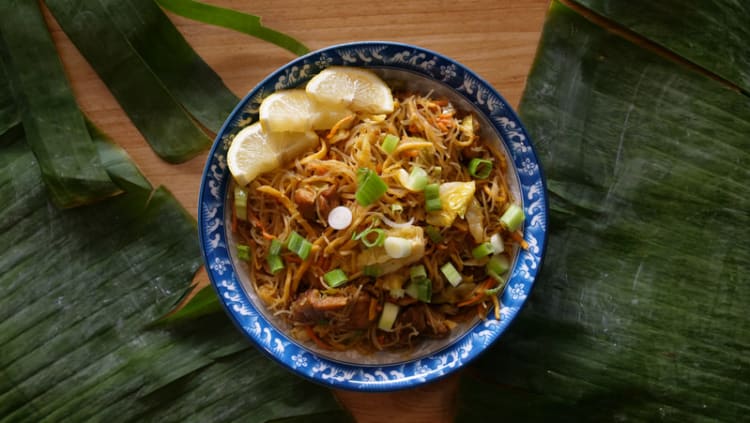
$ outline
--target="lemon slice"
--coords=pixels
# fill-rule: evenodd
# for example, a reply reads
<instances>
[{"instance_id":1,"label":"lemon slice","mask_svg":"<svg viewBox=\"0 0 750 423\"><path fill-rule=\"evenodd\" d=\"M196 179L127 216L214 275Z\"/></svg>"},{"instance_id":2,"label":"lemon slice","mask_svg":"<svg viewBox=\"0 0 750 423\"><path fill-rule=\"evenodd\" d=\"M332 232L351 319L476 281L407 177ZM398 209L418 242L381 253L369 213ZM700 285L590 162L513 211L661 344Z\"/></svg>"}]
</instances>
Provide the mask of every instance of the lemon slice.
<instances>
[{"instance_id":1,"label":"lemon slice","mask_svg":"<svg viewBox=\"0 0 750 423\"><path fill-rule=\"evenodd\" d=\"M259 119L265 130L269 132L303 132L311 129L312 107L310 99L304 90L300 89L292 89L275 92L264 99L261 103L259 110Z\"/></svg>"},{"instance_id":2,"label":"lemon slice","mask_svg":"<svg viewBox=\"0 0 750 423\"><path fill-rule=\"evenodd\" d=\"M259 175L277 168L289 160L316 146L319 140L317 134L311 131L301 132L281 132L269 133L265 132L261 124L257 122L241 130L234 138L227 154L227 165L236 182L242 186L247 185Z\"/></svg>"},{"instance_id":3,"label":"lemon slice","mask_svg":"<svg viewBox=\"0 0 750 423\"><path fill-rule=\"evenodd\" d=\"M259 113L259 120L267 132L303 132L311 130L325 130L330 129L343 118L353 114L353 112L342 105L326 103L320 103L310 98L303 89L290 89L276 92L270 95L261 102Z\"/></svg>"},{"instance_id":4,"label":"lemon slice","mask_svg":"<svg viewBox=\"0 0 750 423\"><path fill-rule=\"evenodd\" d=\"M308 95L316 101L320 103L333 105L346 106L352 110L374 114L391 113L394 108L393 99L390 87L375 74L366 70L349 67L330 67L322 71L308 82L306 89Z\"/></svg>"}]
</instances>

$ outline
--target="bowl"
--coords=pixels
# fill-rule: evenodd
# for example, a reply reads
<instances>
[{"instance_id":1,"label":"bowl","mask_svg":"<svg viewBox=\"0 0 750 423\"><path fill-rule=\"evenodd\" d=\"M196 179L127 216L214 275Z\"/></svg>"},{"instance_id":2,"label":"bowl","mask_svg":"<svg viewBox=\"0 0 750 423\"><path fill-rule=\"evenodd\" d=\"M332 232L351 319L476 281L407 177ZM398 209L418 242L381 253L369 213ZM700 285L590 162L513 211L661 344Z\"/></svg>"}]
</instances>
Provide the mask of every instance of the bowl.
<instances>
[{"instance_id":1,"label":"bowl","mask_svg":"<svg viewBox=\"0 0 750 423\"><path fill-rule=\"evenodd\" d=\"M332 388L362 391L388 391L409 388L437 380L465 366L498 339L517 315L529 295L542 262L547 238L547 208L546 187L541 168L529 136L513 109L489 84L463 65L438 53L412 45L390 42L375 41L343 44L325 48L295 59L272 73L244 97L229 116L218 134L210 151L202 178L199 197L199 233L202 250L209 277L227 313L242 333L270 357L298 375ZM526 216L522 232L529 248L514 251L507 284L500 295L500 321L490 313L487 318L467 323L447 339L425 341L407 354L396 352L367 354L326 351L299 341L286 334L284 322L268 312L253 290L244 266L236 257L229 220L228 194L231 178L226 161L227 152L233 136L242 128L257 120L260 102L274 91L301 86L323 69L330 66L353 66L370 69L379 75L394 89L404 88L448 97L458 109L470 109L482 121L483 137L491 139L505 152L509 162L511 190L521 202Z\"/></svg>"}]
</instances>

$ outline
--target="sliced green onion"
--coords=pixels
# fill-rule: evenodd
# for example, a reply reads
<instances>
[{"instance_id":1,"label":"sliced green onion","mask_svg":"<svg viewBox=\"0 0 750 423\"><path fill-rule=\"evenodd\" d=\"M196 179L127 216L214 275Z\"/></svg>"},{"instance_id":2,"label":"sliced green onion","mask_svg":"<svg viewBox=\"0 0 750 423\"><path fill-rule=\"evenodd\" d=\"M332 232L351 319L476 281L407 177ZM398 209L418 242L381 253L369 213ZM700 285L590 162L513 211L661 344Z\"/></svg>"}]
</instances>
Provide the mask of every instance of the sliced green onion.
<instances>
[{"instance_id":1,"label":"sliced green onion","mask_svg":"<svg viewBox=\"0 0 750 423\"><path fill-rule=\"evenodd\" d=\"M517 230L523 222L525 218L525 216L522 208L515 204L511 204L502 216L501 215L500 221L509 231L513 232Z\"/></svg>"},{"instance_id":2,"label":"sliced green onion","mask_svg":"<svg viewBox=\"0 0 750 423\"><path fill-rule=\"evenodd\" d=\"M487 274L499 282L504 283L506 279L502 276L508 271L510 263L506 255L496 255L491 257L489 261L486 266Z\"/></svg>"},{"instance_id":3,"label":"sliced green onion","mask_svg":"<svg viewBox=\"0 0 750 423\"><path fill-rule=\"evenodd\" d=\"M269 247L268 254L266 258L267 264L268 262L269 269L272 274L276 273L284 268L284 263L280 255L283 244L277 239L273 239Z\"/></svg>"},{"instance_id":4,"label":"sliced green onion","mask_svg":"<svg viewBox=\"0 0 750 423\"><path fill-rule=\"evenodd\" d=\"M364 168L360 168L357 175L358 181L358 188L355 194L355 197L358 203L363 206L367 206L378 200L387 190L388 186L375 172L370 169Z\"/></svg>"},{"instance_id":5,"label":"sliced green onion","mask_svg":"<svg viewBox=\"0 0 750 423\"><path fill-rule=\"evenodd\" d=\"M422 278L412 282L406 287L405 292L411 297L423 302L430 303L432 295L432 281L427 278Z\"/></svg>"},{"instance_id":6,"label":"sliced green onion","mask_svg":"<svg viewBox=\"0 0 750 423\"><path fill-rule=\"evenodd\" d=\"M438 243L444 240L439 228L430 225L424 228L425 234L426 232L428 236L433 243Z\"/></svg>"},{"instance_id":7,"label":"sliced green onion","mask_svg":"<svg viewBox=\"0 0 750 423\"><path fill-rule=\"evenodd\" d=\"M399 237L388 236L386 237L383 245L387 254L390 258L397 259L407 257L412 254L412 241L408 239Z\"/></svg>"},{"instance_id":8,"label":"sliced green onion","mask_svg":"<svg viewBox=\"0 0 750 423\"><path fill-rule=\"evenodd\" d=\"M491 236L490 241L494 250L494 254L496 254L500 253L504 251L504 243L502 237L499 233L496 233Z\"/></svg>"},{"instance_id":9,"label":"sliced green onion","mask_svg":"<svg viewBox=\"0 0 750 423\"><path fill-rule=\"evenodd\" d=\"M385 302L383 306L383 310L380 317L378 324L378 328L385 331L390 331L394 324L398 315L399 310L399 306L395 304L389 302Z\"/></svg>"},{"instance_id":10,"label":"sliced green onion","mask_svg":"<svg viewBox=\"0 0 750 423\"><path fill-rule=\"evenodd\" d=\"M364 245L368 248L383 246L386 237L386 233L383 229L375 228L369 228L354 237L355 241L357 239L361 240ZM370 235L374 233L377 234L376 238L373 240Z\"/></svg>"},{"instance_id":11,"label":"sliced green onion","mask_svg":"<svg viewBox=\"0 0 750 423\"><path fill-rule=\"evenodd\" d=\"M247 190L239 186L235 186L234 191L234 202L235 214L238 220L247 221L247 207L248 195Z\"/></svg>"},{"instance_id":12,"label":"sliced green onion","mask_svg":"<svg viewBox=\"0 0 750 423\"><path fill-rule=\"evenodd\" d=\"M439 193L439 184L435 183L431 184L427 184L424 189L425 199L425 207L427 212L434 211L438 211L442 210L442 205Z\"/></svg>"},{"instance_id":13,"label":"sliced green onion","mask_svg":"<svg viewBox=\"0 0 750 423\"><path fill-rule=\"evenodd\" d=\"M299 234L294 231L290 235L286 244L287 249L293 252L299 256L302 260L306 260L312 248L312 243L311 243Z\"/></svg>"},{"instance_id":14,"label":"sliced green onion","mask_svg":"<svg viewBox=\"0 0 750 423\"><path fill-rule=\"evenodd\" d=\"M492 170L493 166L492 161L485 159L473 158L470 162L468 166L468 170L470 175L475 178L480 179L486 179L490 174Z\"/></svg>"},{"instance_id":15,"label":"sliced green onion","mask_svg":"<svg viewBox=\"0 0 750 423\"><path fill-rule=\"evenodd\" d=\"M269 270L273 275L284 268L284 263L280 255L277 254L267 255L266 260L269 267Z\"/></svg>"},{"instance_id":16,"label":"sliced green onion","mask_svg":"<svg viewBox=\"0 0 750 423\"><path fill-rule=\"evenodd\" d=\"M277 239L273 239L271 242L268 252L269 255L280 255L283 244Z\"/></svg>"},{"instance_id":17,"label":"sliced green onion","mask_svg":"<svg viewBox=\"0 0 750 423\"><path fill-rule=\"evenodd\" d=\"M382 275L382 269L380 266L374 265L366 265L363 269L363 273L365 276L372 277L378 277Z\"/></svg>"},{"instance_id":18,"label":"sliced green onion","mask_svg":"<svg viewBox=\"0 0 750 423\"><path fill-rule=\"evenodd\" d=\"M247 245L239 244L236 246L237 250L237 255L240 260L246 261L250 260L250 247Z\"/></svg>"},{"instance_id":19,"label":"sliced green onion","mask_svg":"<svg viewBox=\"0 0 750 423\"><path fill-rule=\"evenodd\" d=\"M396 213L396 214L399 213L403 212L403 206L399 204L392 204L391 207L391 212Z\"/></svg>"},{"instance_id":20,"label":"sliced green onion","mask_svg":"<svg viewBox=\"0 0 750 423\"><path fill-rule=\"evenodd\" d=\"M426 279L427 277L425 266L420 264L421 265L414 266L410 268L410 280L413 282L423 279Z\"/></svg>"},{"instance_id":21,"label":"sliced green onion","mask_svg":"<svg viewBox=\"0 0 750 423\"><path fill-rule=\"evenodd\" d=\"M323 275L323 278L327 285L332 288L335 288L342 285L348 281L348 277L345 272L341 269L337 268L328 272Z\"/></svg>"},{"instance_id":22,"label":"sliced green onion","mask_svg":"<svg viewBox=\"0 0 750 423\"><path fill-rule=\"evenodd\" d=\"M440 269L443 274L452 286L456 287L460 284L462 280L462 276L453 265L451 262L446 262Z\"/></svg>"},{"instance_id":23,"label":"sliced green onion","mask_svg":"<svg viewBox=\"0 0 750 423\"><path fill-rule=\"evenodd\" d=\"M384 138L381 144L381 147L386 153L391 154L395 149L400 140L399 137L392 134L387 134Z\"/></svg>"},{"instance_id":24,"label":"sliced green onion","mask_svg":"<svg viewBox=\"0 0 750 423\"><path fill-rule=\"evenodd\" d=\"M484 242L472 250L472 256L476 259L480 259L496 252L491 242Z\"/></svg>"}]
</instances>

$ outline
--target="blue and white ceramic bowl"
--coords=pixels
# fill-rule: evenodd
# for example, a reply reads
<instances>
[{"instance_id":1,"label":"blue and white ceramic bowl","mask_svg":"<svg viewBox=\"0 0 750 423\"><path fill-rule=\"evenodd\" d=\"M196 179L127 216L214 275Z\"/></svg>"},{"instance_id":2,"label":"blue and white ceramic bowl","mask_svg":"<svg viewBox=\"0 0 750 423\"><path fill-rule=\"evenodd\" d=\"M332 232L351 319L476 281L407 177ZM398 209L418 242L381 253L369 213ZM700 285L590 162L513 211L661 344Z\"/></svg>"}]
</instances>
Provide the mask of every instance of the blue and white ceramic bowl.
<instances>
[{"instance_id":1,"label":"blue and white ceramic bowl","mask_svg":"<svg viewBox=\"0 0 750 423\"><path fill-rule=\"evenodd\" d=\"M268 355L299 375L334 388L364 391L384 391L409 388L438 379L464 366L497 340L516 316L529 294L541 264L547 238L547 209L546 188L541 169L528 134L513 110L497 92L473 72L462 65L440 54L411 45L387 42L358 42L329 47L298 58L275 71L243 98L222 127L210 152L204 172L199 197L199 224L200 240L209 276L227 312L243 333ZM333 65L364 67L375 71L395 90L402 88L448 97L459 109L472 110L482 121L483 137L497 143L507 154L511 176L511 188L522 203L526 216L523 231L529 249L516 251L508 282L501 296L500 321L490 313L487 319L468 322L447 339L426 341L410 353L379 353L364 355L353 352L330 352L295 340L287 334L284 322L267 312L253 290L243 263L236 259L229 220L230 212L227 201L231 176L226 165L226 154L234 135L242 128L257 120L260 102L274 91L301 86L323 69Z\"/></svg>"}]
</instances>

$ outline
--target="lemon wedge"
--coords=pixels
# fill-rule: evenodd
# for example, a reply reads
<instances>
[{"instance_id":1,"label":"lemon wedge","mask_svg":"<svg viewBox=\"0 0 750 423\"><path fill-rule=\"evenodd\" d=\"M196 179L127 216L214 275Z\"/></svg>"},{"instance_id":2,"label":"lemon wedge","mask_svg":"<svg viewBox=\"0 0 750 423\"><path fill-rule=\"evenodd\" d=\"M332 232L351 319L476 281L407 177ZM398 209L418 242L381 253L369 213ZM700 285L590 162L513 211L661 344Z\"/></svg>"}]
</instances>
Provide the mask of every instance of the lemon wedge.
<instances>
[{"instance_id":1,"label":"lemon wedge","mask_svg":"<svg viewBox=\"0 0 750 423\"><path fill-rule=\"evenodd\" d=\"M331 105L345 106L352 110L374 114L390 113L394 110L393 97L389 86L375 74L367 70L349 67L330 67L323 70L309 81L306 87L306 91L309 96L319 103Z\"/></svg>"},{"instance_id":2,"label":"lemon wedge","mask_svg":"<svg viewBox=\"0 0 750 423\"><path fill-rule=\"evenodd\" d=\"M353 112L342 105L334 104L320 103L309 97L305 90L299 89L291 89L276 92L270 95L261 102L259 113L259 120L267 132L303 132L311 130L325 130L330 129L343 118L353 114Z\"/></svg>"},{"instance_id":3,"label":"lemon wedge","mask_svg":"<svg viewBox=\"0 0 750 423\"><path fill-rule=\"evenodd\" d=\"M259 110L259 119L264 129L268 132L303 132L312 128L311 117L312 119L312 104L306 92L301 89L293 89L274 92L262 101Z\"/></svg>"},{"instance_id":4,"label":"lemon wedge","mask_svg":"<svg viewBox=\"0 0 750 423\"><path fill-rule=\"evenodd\" d=\"M259 175L277 168L289 160L297 157L302 153L315 147L319 141L317 134L311 131L299 132L266 132L259 121L239 131L233 139L227 154L227 165L236 182L241 186L247 185Z\"/></svg>"}]
</instances>

